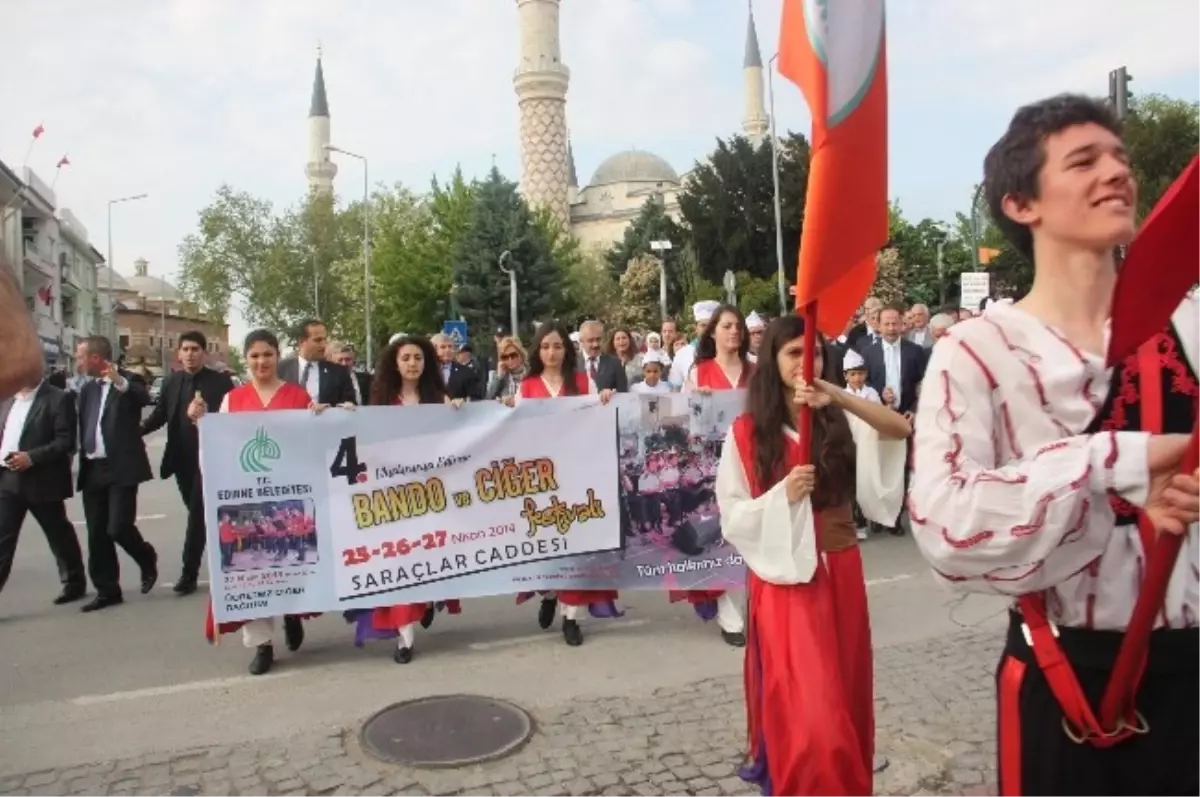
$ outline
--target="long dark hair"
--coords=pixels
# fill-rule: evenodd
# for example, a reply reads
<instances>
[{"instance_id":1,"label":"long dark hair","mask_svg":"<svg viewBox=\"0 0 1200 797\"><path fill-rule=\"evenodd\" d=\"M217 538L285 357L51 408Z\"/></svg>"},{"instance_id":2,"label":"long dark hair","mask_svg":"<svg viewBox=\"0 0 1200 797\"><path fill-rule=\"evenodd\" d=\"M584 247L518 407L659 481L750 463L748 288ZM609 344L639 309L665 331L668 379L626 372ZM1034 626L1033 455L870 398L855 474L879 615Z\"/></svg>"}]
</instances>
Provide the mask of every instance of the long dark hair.
<instances>
[{"instance_id":1,"label":"long dark hair","mask_svg":"<svg viewBox=\"0 0 1200 797\"><path fill-rule=\"evenodd\" d=\"M406 346L415 346L421 350L424 360L424 367L418 381L418 393L422 404L445 404L447 393L439 360L432 344L426 337L414 335L402 337L392 342L380 353L371 387L370 405L392 405L401 393L402 382L397 361L399 351Z\"/></svg>"},{"instance_id":2,"label":"long dark hair","mask_svg":"<svg viewBox=\"0 0 1200 797\"><path fill-rule=\"evenodd\" d=\"M716 358L715 331L724 314L731 314L736 317L741 331L741 340L738 354L743 363L747 361L749 349L749 333L745 318L739 309L733 305L723 304L718 308L702 331L696 343L696 362Z\"/></svg>"},{"instance_id":3,"label":"long dark hair","mask_svg":"<svg viewBox=\"0 0 1200 797\"><path fill-rule=\"evenodd\" d=\"M549 334L558 334L564 346L564 356L562 366L563 384L560 395L578 395L579 391L575 376L577 368L577 353L566 328L560 322L552 321L542 325L534 336L528 355L528 369L526 378L540 377L546 369L540 355L541 344Z\"/></svg>"},{"instance_id":4,"label":"long dark hair","mask_svg":"<svg viewBox=\"0 0 1200 797\"><path fill-rule=\"evenodd\" d=\"M785 477L785 443L782 427L792 424L791 398L778 367L778 354L787 343L803 336L805 327L804 319L794 314L771 320L765 330L754 371L749 384L745 410L752 418L756 454L754 466L760 489L767 490ZM855 493L856 460L852 433L843 411L835 407L813 409L813 463L816 467L816 484L812 497L813 509L821 509L851 501ZM823 361L822 378L832 383L836 368L824 337L817 333Z\"/></svg>"}]
</instances>

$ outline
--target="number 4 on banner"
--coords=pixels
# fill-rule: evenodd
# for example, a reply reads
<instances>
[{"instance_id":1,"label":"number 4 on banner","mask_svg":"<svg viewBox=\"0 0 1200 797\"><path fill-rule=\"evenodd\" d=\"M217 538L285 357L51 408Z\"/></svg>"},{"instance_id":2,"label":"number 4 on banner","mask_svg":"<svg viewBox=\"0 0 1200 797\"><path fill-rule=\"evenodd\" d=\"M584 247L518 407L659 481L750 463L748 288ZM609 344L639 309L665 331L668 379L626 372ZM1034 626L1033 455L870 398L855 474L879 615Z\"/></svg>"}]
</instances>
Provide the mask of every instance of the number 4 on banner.
<instances>
[{"instance_id":1,"label":"number 4 on banner","mask_svg":"<svg viewBox=\"0 0 1200 797\"><path fill-rule=\"evenodd\" d=\"M348 484L353 485L357 482L364 482L368 479L366 473L367 469L366 463L359 463L356 446L356 438L352 436L342 439L330 469L331 478L345 477Z\"/></svg>"}]
</instances>

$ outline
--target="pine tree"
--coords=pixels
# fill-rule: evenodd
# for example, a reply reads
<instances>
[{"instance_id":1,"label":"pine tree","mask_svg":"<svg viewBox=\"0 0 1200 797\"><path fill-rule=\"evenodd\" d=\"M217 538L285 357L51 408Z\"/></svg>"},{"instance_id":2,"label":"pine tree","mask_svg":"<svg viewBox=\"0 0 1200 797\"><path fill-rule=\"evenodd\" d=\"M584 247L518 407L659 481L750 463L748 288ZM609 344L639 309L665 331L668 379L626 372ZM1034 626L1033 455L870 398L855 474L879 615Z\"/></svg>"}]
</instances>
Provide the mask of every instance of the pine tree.
<instances>
[{"instance_id":1,"label":"pine tree","mask_svg":"<svg viewBox=\"0 0 1200 797\"><path fill-rule=\"evenodd\" d=\"M517 272L518 312L522 330L530 330L532 321L552 318L563 298L563 269L553 256L552 243L536 222L530 208L517 192L515 183L507 180L494 167L486 179L476 183L473 189L476 198L469 225L454 258L454 289L459 311L468 324L471 337L485 341L498 326L510 326L509 277L498 267L501 253L509 252L505 266Z\"/></svg>"},{"instance_id":2,"label":"pine tree","mask_svg":"<svg viewBox=\"0 0 1200 797\"><path fill-rule=\"evenodd\" d=\"M878 298L886 304L898 304L904 300L904 288L901 273L901 263L898 251L892 247L880 251L877 255L877 277L871 289L870 295Z\"/></svg>"},{"instance_id":3,"label":"pine tree","mask_svg":"<svg viewBox=\"0 0 1200 797\"><path fill-rule=\"evenodd\" d=\"M623 282L627 269L640 258L653 257L657 268L658 257L666 256L668 312L678 312L682 305L684 296L688 286L683 266L684 252L687 236L677 223L667 214L660 198L651 196L645 201L639 214L624 232L623 239L606 252L604 256L613 275ZM659 240L671 241L673 248L664 252L651 250L650 242ZM654 305L657 317L657 286Z\"/></svg>"}]
</instances>

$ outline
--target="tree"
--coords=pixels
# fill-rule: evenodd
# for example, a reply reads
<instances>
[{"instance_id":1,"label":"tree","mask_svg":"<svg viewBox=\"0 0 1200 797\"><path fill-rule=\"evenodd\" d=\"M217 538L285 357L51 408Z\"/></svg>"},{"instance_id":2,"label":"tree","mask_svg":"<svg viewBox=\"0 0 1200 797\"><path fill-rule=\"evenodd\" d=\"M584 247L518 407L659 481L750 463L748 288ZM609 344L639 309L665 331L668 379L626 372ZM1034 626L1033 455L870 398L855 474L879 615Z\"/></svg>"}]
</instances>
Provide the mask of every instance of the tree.
<instances>
[{"instance_id":1,"label":"tree","mask_svg":"<svg viewBox=\"0 0 1200 797\"><path fill-rule=\"evenodd\" d=\"M1138 216L1144 217L1197 153L1197 143L1200 138L1200 103L1174 99L1154 94L1134 97L1124 124L1124 137L1134 172L1139 184Z\"/></svg>"},{"instance_id":2,"label":"tree","mask_svg":"<svg viewBox=\"0 0 1200 797\"><path fill-rule=\"evenodd\" d=\"M462 315L477 335L488 336L492 329L509 323L509 277L500 270L498 263L501 253L509 252L508 267L516 270L518 291L518 311L523 329L530 329L533 321L551 318L566 305L564 297L564 270L554 255L555 240L551 238L545 224L539 225L527 204L517 192L515 183L506 180L494 166L487 178L474 186L475 201L466 233L460 242L453 259L453 271L457 302Z\"/></svg>"},{"instance_id":3,"label":"tree","mask_svg":"<svg viewBox=\"0 0 1200 797\"><path fill-rule=\"evenodd\" d=\"M727 141L718 140L716 148L706 161L696 166L679 198L680 211L696 256L698 276L719 284L725 271L744 271L758 278L774 278L777 272L775 233L773 171L770 146L756 146L743 136L735 136ZM810 152L809 145L804 136L792 133L780 141L780 191L785 274L795 274L807 186Z\"/></svg>"},{"instance_id":4,"label":"tree","mask_svg":"<svg viewBox=\"0 0 1200 797\"><path fill-rule=\"evenodd\" d=\"M777 277L766 279L756 277L746 272L735 272L736 280L736 295L738 307L744 315L749 315L752 311L774 315L779 312L779 297Z\"/></svg>"},{"instance_id":5,"label":"tree","mask_svg":"<svg viewBox=\"0 0 1200 797\"><path fill-rule=\"evenodd\" d=\"M889 221L889 247L895 249L898 260L904 300L908 303L922 303L934 308L958 297L960 273L972 270L969 231L966 238L955 229L926 217L914 225L904 218L897 202L890 206ZM941 270L938 265L940 247Z\"/></svg>"},{"instance_id":6,"label":"tree","mask_svg":"<svg viewBox=\"0 0 1200 797\"><path fill-rule=\"evenodd\" d=\"M619 279L621 302L611 317L614 326L623 326L640 329L657 329L660 316L659 300L660 282L660 262L658 258L645 255L640 255L629 261Z\"/></svg>"},{"instance_id":7,"label":"tree","mask_svg":"<svg viewBox=\"0 0 1200 797\"><path fill-rule=\"evenodd\" d=\"M314 276L319 287L322 315L336 330L338 318L348 301L334 264L345 258L350 237L342 228L342 217L333 211L332 200L315 194L278 216L270 203L222 184L213 202L199 212L199 231L185 237L179 247L181 292L205 312L225 317L232 302L240 298L247 321L284 332L300 317L314 314Z\"/></svg>"},{"instance_id":8,"label":"tree","mask_svg":"<svg viewBox=\"0 0 1200 797\"><path fill-rule=\"evenodd\" d=\"M642 257L665 258L667 282L667 305L669 314L678 312L684 295L684 277L682 264L686 241L685 233L675 221L667 214L661 197L652 196L647 198L635 220L625 229L623 239L612 247L604 256L614 276L619 279L633 260ZM665 252L652 250L650 242L663 240L671 242L673 247Z\"/></svg>"},{"instance_id":9,"label":"tree","mask_svg":"<svg viewBox=\"0 0 1200 797\"><path fill-rule=\"evenodd\" d=\"M565 267L565 293L571 307L562 317L565 322L577 324L588 317L609 320L616 318L622 301L621 290L602 255L587 253Z\"/></svg>"},{"instance_id":10,"label":"tree","mask_svg":"<svg viewBox=\"0 0 1200 797\"><path fill-rule=\"evenodd\" d=\"M877 257L877 277L870 291L870 295L877 297L886 304L897 304L902 302L904 297L904 287L901 276L901 264L898 251L893 248L881 250Z\"/></svg>"}]
</instances>

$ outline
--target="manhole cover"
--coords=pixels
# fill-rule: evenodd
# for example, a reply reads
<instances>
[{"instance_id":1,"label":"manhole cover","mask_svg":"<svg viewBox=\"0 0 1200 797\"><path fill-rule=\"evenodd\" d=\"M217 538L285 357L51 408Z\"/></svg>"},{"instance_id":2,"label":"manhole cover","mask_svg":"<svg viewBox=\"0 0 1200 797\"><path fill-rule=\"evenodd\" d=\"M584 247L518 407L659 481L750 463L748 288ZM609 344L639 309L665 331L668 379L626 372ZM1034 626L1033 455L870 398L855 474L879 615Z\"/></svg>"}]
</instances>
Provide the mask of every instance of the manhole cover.
<instances>
[{"instance_id":1,"label":"manhole cover","mask_svg":"<svg viewBox=\"0 0 1200 797\"><path fill-rule=\"evenodd\" d=\"M526 712L510 703L480 696L457 695L453 696L435 696L393 705L377 713L364 724L361 734L362 746L372 756L389 763L428 768L453 767L493 760L515 752L529 739L533 731L533 722Z\"/></svg>"}]
</instances>

